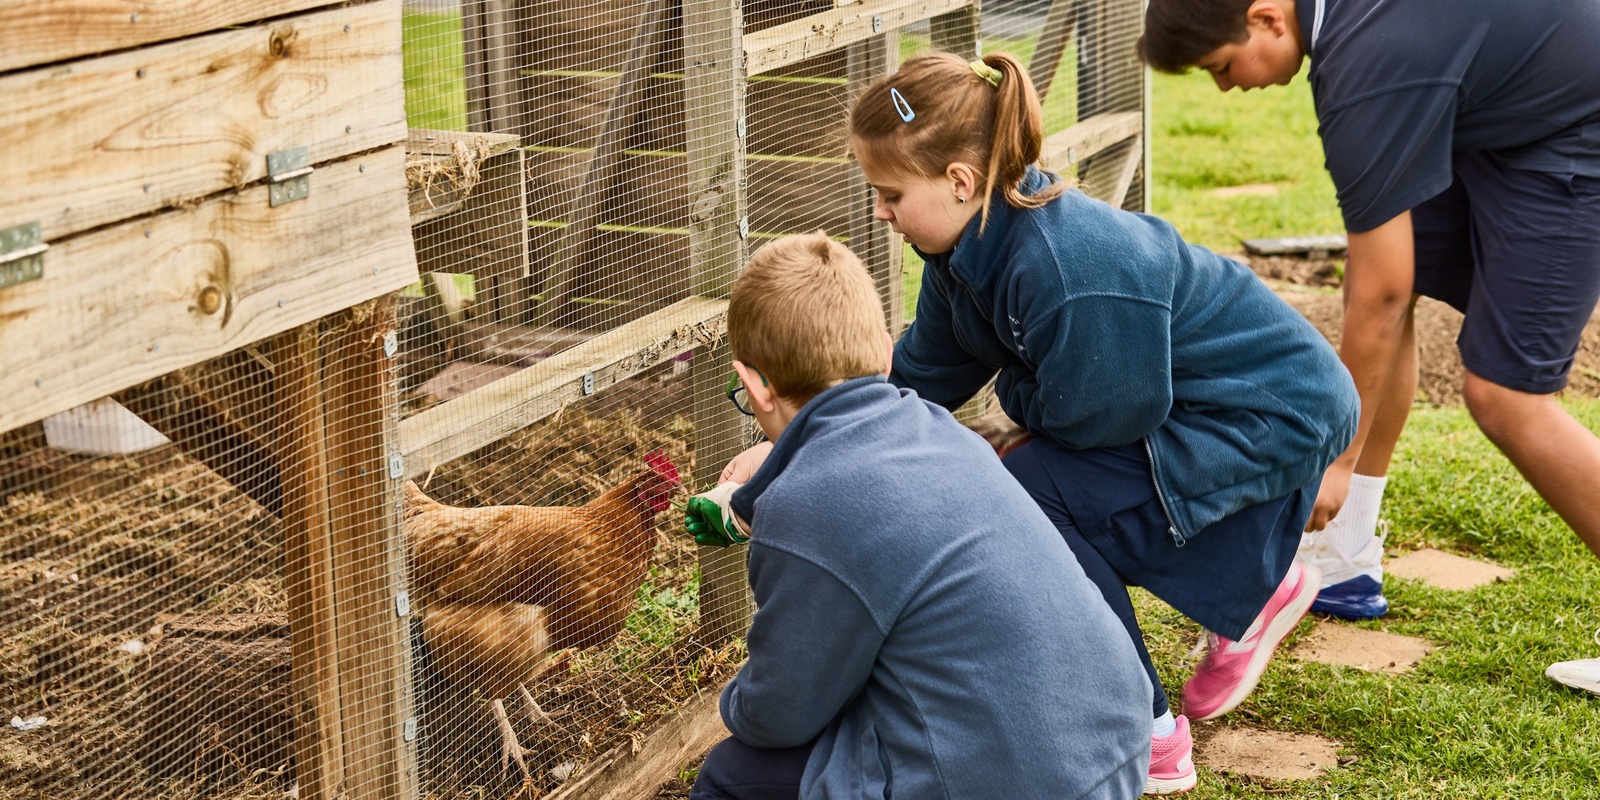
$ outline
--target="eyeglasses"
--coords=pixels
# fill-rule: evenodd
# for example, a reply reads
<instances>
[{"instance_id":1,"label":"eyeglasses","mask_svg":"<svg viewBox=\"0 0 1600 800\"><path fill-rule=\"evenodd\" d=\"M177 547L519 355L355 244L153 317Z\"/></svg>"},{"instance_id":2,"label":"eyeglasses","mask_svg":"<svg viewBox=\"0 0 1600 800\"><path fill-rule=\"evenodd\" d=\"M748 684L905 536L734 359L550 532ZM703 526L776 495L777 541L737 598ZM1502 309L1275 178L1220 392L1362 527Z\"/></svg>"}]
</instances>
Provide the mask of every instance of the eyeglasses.
<instances>
[{"instance_id":1,"label":"eyeglasses","mask_svg":"<svg viewBox=\"0 0 1600 800\"><path fill-rule=\"evenodd\" d=\"M754 411L747 407L747 397L745 389L739 377L737 373L728 381L726 395L740 413L749 416L754 416Z\"/></svg>"}]
</instances>

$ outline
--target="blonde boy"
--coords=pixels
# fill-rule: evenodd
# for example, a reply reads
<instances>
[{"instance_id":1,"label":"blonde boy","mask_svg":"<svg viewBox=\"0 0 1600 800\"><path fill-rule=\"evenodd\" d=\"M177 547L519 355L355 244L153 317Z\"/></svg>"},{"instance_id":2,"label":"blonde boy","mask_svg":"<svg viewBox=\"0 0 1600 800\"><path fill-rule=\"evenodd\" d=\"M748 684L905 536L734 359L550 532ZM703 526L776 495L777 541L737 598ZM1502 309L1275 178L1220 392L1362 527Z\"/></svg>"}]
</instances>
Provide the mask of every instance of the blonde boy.
<instances>
[{"instance_id":1,"label":"blonde boy","mask_svg":"<svg viewBox=\"0 0 1600 800\"><path fill-rule=\"evenodd\" d=\"M749 660L721 696L721 714L732 735L708 755L691 798L891 797L1132 798L1143 789L1148 759L1150 685L1127 636L1052 525L981 440L943 410L887 382L891 345L873 280L849 249L820 233L777 239L757 252L733 290L728 335L740 384L729 395L772 441L730 463L719 505L703 496L690 509L689 528L701 536L738 538L734 520L748 521L750 581L758 606L748 637Z\"/></svg>"}]
</instances>

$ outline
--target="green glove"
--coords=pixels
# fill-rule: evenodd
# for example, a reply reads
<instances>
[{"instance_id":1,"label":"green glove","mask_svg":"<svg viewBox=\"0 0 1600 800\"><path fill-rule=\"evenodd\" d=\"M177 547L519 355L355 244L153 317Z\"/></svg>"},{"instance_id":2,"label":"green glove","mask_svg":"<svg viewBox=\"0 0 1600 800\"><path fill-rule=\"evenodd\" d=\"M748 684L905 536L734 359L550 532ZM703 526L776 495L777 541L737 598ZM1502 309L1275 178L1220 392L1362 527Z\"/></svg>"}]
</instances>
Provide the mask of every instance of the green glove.
<instances>
[{"instance_id":1,"label":"green glove","mask_svg":"<svg viewBox=\"0 0 1600 800\"><path fill-rule=\"evenodd\" d=\"M720 484L711 490L689 498L685 507L685 527L699 545L726 546L745 543L749 538L748 531L734 513L731 507L731 495L740 484L730 482Z\"/></svg>"}]
</instances>

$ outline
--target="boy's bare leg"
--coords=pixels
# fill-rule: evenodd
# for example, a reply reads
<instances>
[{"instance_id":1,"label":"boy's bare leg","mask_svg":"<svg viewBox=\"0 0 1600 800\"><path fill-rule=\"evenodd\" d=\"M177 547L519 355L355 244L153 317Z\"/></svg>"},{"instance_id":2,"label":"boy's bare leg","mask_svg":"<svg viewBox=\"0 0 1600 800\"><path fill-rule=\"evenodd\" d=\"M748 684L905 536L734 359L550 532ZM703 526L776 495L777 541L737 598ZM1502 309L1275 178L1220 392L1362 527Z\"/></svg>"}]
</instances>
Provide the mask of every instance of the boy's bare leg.
<instances>
[{"instance_id":1,"label":"boy's bare leg","mask_svg":"<svg viewBox=\"0 0 1600 800\"><path fill-rule=\"evenodd\" d=\"M1378 406L1355 469L1355 474L1376 477L1386 476L1391 460L1415 399L1418 383L1418 356L1415 332L1415 307L1418 298L1414 294L1407 312L1394 363L1378 402Z\"/></svg>"},{"instance_id":2,"label":"boy's bare leg","mask_svg":"<svg viewBox=\"0 0 1600 800\"><path fill-rule=\"evenodd\" d=\"M1468 372L1463 393L1470 412L1488 438L1505 453L1516 468L1596 555L1600 557L1600 439L1565 411L1552 395L1530 394L1501 386Z\"/></svg>"}]
</instances>

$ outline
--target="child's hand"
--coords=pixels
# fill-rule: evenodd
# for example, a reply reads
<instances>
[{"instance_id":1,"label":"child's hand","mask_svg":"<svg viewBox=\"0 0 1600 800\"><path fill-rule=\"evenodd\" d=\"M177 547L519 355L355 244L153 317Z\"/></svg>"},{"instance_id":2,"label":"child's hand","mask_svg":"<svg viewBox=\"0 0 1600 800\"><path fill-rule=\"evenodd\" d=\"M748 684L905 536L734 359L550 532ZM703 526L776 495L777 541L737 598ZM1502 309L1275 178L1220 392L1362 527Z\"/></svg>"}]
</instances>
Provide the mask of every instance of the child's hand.
<instances>
[{"instance_id":1,"label":"child's hand","mask_svg":"<svg viewBox=\"0 0 1600 800\"><path fill-rule=\"evenodd\" d=\"M698 544L712 546L726 546L745 543L749 538L748 531L731 508L731 494L741 484L733 482L724 482L711 490L689 498L685 507L685 528L695 539Z\"/></svg>"},{"instance_id":2,"label":"child's hand","mask_svg":"<svg viewBox=\"0 0 1600 800\"><path fill-rule=\"evenodd\" d=\"M740 484L747 482L761 466L772 449L773 445L770 441L764 441L753 446L734 457L725 468L721 474L719 480L724 483L730 482Z\"/></svg>"}]
</instances>

